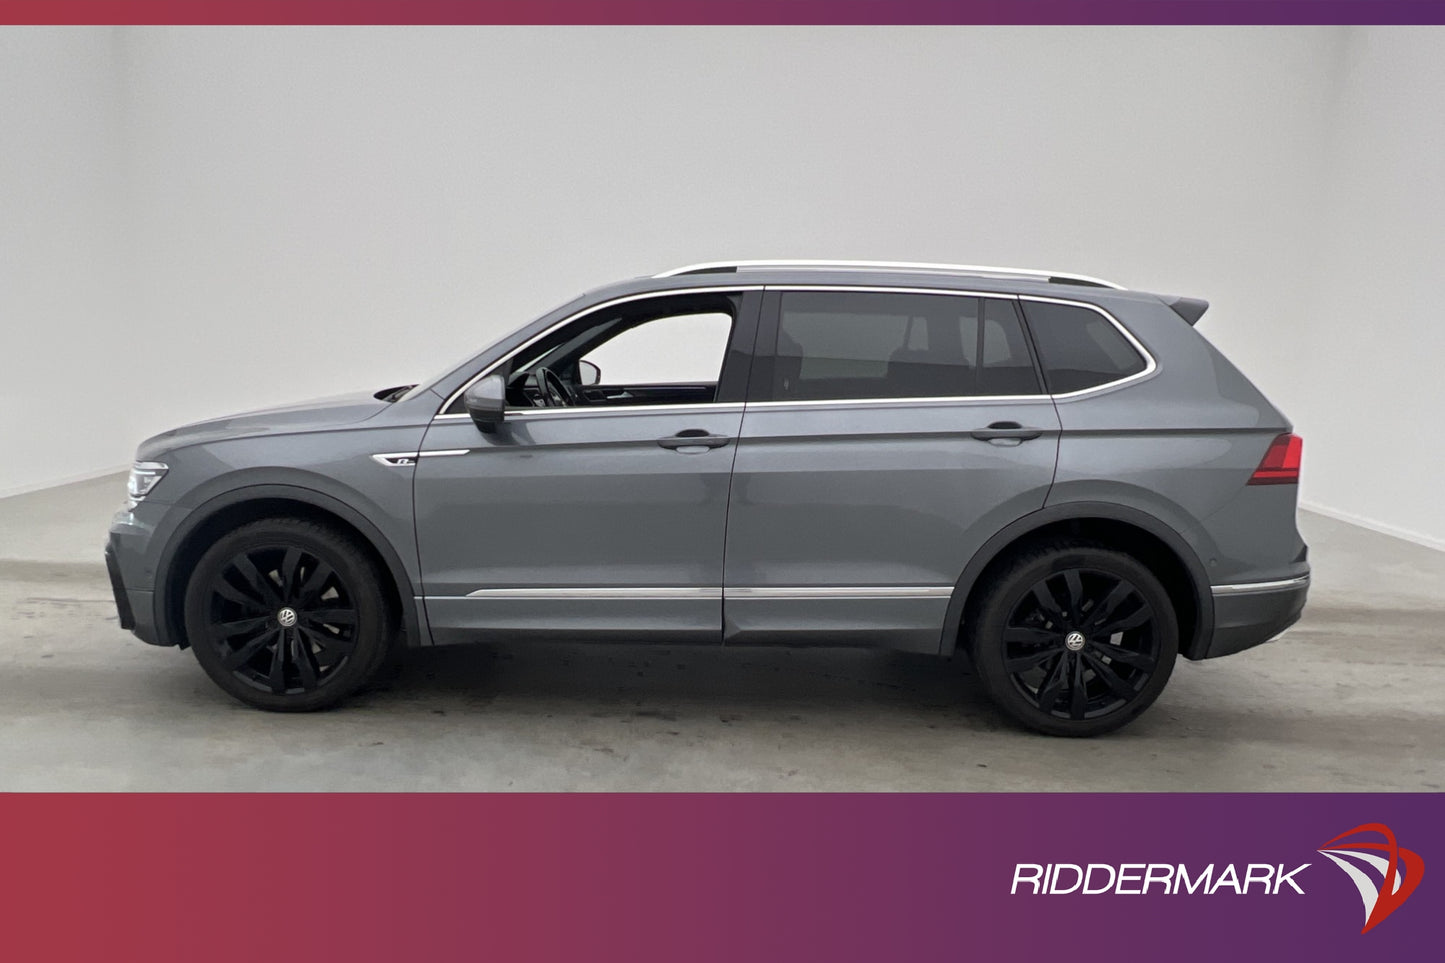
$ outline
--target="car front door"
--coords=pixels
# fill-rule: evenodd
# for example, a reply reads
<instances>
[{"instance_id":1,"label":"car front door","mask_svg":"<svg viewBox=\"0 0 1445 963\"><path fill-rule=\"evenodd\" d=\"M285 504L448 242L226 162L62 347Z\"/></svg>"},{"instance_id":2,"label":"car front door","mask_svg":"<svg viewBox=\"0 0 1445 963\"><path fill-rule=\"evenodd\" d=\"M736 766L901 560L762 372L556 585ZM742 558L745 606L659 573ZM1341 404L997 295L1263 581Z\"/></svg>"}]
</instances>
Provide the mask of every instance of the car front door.
<instances>
[{"instance_id":1,"label":"car front door","mask_svg":"<svg viewBox=\"0 0 1445 963\"><path fill-rule=\"evenodd\" d=\"M418 545L432 636L438 642L509 638L717 641L721 638L721 585L728 492L760 295L754 291L713 291L605 305L560 325L536 347L493 366L510 378L509 407L496 431L483 434L454 401L432 422L416 459L414 494ZM564 379L576 379L571 403L534 406L548 401L529 389L538 365L557 365ZM578 371L601 369L601 391L591 391ZM589 343L601 331L611 349ZM630 344L634 353L618 355L618 342ZM648 342L648 327L662 334Z\"/></svg>"},{"instance_id":2,"label":"car front door","mask_svg":"<svg viewBox=\"0 0 1445 963\"><path fill-rule=\"evenodd\" d=\"M1055 469L1060 429L1055 407L1042 387L1015 301L1007 295L819 288L769 288L764 299L755 364L735 464L728 524L725 582L725 642L814 642L822 644L883 644L914 651L937 652L956 579L981 543L1008 523L1043 506Z\"/></svg>"}]
</instances>

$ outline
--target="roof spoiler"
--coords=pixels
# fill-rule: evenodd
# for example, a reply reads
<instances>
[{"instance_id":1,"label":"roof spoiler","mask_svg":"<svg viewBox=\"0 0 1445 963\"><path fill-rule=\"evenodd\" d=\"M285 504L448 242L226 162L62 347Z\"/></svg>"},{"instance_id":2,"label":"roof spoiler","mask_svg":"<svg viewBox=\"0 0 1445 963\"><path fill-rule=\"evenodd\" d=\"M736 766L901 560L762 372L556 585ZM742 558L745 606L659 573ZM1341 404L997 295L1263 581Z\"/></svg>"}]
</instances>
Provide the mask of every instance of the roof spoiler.
<instances>
[{"instance_id":1,"label":"roof spoiler","mask_svg":"<svg viewBox=\"0 0 1445 963\"><path fill-rule=\"evenodd\" d=\"M1166 298L1164 302L1189 325L1194 327L1209 307L1209 302L1201 299L1184 297L1176 297L1171 299Z\"/></svg>"}]
</instances>

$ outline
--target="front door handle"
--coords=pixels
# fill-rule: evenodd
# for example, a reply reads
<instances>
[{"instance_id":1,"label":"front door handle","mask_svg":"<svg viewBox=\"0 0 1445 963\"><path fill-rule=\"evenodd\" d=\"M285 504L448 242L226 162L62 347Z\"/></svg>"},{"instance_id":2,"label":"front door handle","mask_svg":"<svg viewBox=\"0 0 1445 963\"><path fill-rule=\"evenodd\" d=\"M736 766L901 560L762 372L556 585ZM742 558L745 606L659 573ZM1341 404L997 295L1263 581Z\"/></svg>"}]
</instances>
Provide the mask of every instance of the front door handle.
<instances>
[{"instance_id":1,"label":"front door handle","mask_svg":"<svg viewBox=\"0 0 1445 963\"><path fill-rule=\"evenodd\" d=\"M675 435L657 439L657 444L666 449L676 450L685 449L711 449L725 446L733 440L731 436L712 434L703 429L688 429L679 432Z\"/></svg>"},{"instance_id":2,"label":"front door handle","mask_svg":"<svg viewBox=\"0 0 1445 963\"><path fill-rule=\"evenodd\" d=\"M974 430L970 433L973 438L983 440L997 440L1010 439L1019 441L1030 440L1038 437L1043 434L1043 429L1020 426L1018 422L1006 421L991 423L987 428Z\"/></svg>"}]
</instances>

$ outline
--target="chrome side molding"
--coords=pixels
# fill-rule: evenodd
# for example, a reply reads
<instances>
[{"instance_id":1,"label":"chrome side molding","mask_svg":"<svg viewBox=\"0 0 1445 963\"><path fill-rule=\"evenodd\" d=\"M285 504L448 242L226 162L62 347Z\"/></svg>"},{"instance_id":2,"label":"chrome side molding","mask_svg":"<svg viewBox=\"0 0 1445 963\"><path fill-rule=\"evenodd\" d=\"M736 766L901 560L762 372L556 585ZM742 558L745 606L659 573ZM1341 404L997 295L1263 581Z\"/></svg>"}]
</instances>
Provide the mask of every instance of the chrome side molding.
<instances>
[{"instance_id":1,"label":"chrome side molding","mask_svg":"<svg viewBox=\"0 0 1445 963\"><path fill-rule=\"evenodd\" d=\"M905 599L950 598L954 586L935 586L780 586L758 587L660 587L650 586L481 588L468 593L464 598L502 600L667 600L676 599L699 600L806 600ZM426 596L430 599L452 599L458 596Z\"/></svg>"},{"instance_id":2,"label":"chrome side molding","mask_svg":"<svg viewBox=\"0 0 1445 963\"><path fill-rule=\"evenodd\" d=\"M371 458L378 463L388 467L401 467L414 466L419 458L434 457L445 457L463 455L470 453L471 449L452 449L447 450L382 453L371 454Z\"/></svg>"},{"instance_id":3,"label":"chrome side molding","mask_svg":"<svg viewBox=\"0 0 1445 963\"><path fill-rule=\"evenodd\" d=\"M799 600L816 599L820 600L949 598L953 592L953 586L804 586L730 587L724 589L724 596L730 600L749 600L778 599Z\"/></svg>"},{"instance_id":4,"label":"chrome side molding","mask_svg":"<svg viewBox=\"0 0 1445 963\"><path fill-rule=\"evenodd\" d=\"M1289 579L1268 581L1217 585L1211 587L1211 592L1214 597L1285 591L1302 587L1308 584L1311 576L1307 574L1302 576Z\"/></svg>"},{"instance_id":5,"label":"chrome side molding","mask_svg":"<svg viewBox=\"0 0 1445 963\"><path fill-rule=\"evenodd\" d=\"M536 599L563 600L661 600L668 599L719 600L723 597L721 588L701 587L593 587L559 588L488 588L472 591L464 598L479 599L509 599L513 600Z\"/></svg>"}]
</instances>

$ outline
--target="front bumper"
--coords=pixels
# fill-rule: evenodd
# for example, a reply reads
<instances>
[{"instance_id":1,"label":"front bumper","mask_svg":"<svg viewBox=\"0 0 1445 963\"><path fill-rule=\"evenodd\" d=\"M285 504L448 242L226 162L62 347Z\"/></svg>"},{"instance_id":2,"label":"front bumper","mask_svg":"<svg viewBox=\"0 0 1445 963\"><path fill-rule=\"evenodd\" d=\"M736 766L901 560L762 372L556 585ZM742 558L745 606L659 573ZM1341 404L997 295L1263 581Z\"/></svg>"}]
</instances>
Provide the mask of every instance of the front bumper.
<instances>
[{"instance_id":1,"label":"front bumper","mask_svg":"<svg viewBox=\"0 0 1445 963\"><path fill-rule=\"evenodd\" d=\"M154 596L152 591L130 589L125 586L116 550L117 536L112 534L105 548L105 560L121 628L129 630L141 640L154 645L172 644L160 640L154 623L153 602Z\"/></svg>"},{"instance_id":2,"label":"front bumper","mask_svg":"<svg viewBox=\"0 0 1445 963\"><path fill-rule=\"evenodd\" d=\"M1215 618L1214 634L1203 658L1213 658L1231 654L1271 641L1300 619L1306 600L1310 579L1308 574L1284 580L1216 586L1212 589Z\"/></svg>"},{"instance_id":3,"label":"front bumper","mask_svg":"<svg viewBox=\"0 0 1445 963\"><path fill-rule=\"evenodd\" d=\"M157 523L167 514L167 506L142 501L115 514L104 550L104 556L121 627L129 630L144 642L159 645L169 645L175 643L163 640L157 626L154 606L155 564L153 558Z\"/></svg>"},{"instance_id":4,"label":"front bumper","mask_svg":"<svg viewBox=\"0 0 1445 963\"><path fill-rule=\"evenodd\" d=\"M108 541L104 551L105 564L118 613L119 625L124 630L134 630L135 626L134 611L123 582L113 545Z\"/></svg>"}]
</instances>

